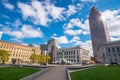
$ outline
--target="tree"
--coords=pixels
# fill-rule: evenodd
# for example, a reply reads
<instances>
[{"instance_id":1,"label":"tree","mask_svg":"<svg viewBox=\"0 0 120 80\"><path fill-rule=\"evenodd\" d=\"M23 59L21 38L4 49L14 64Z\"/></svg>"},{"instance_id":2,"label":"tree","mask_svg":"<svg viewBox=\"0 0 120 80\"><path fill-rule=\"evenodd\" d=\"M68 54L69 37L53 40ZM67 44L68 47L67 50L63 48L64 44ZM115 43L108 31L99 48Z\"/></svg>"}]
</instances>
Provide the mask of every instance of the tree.
<instances>
[{"instance_id":1,"label":"tree","mask_svg":"<svg viewBox=\"0 0 120 80\"><path fill-rule=\"evenodd\" d=\"M9 52L5 50L0 50L0 63L1 61L4 65L4 62L7 62L9 59Z\"/></svg>"},{"instance_id":2,"label":"tree","mask_svg":"<svg viewBox=\"0 0 120 80\"><path fill-rule=\"evenodd\" d=\"M49 63L49 62L51 59L52 58L48 55L41 54L40 56L39 54L39 62L42 63Z\"/></svg>"},{"instance_id":3,"label":"tree","mask_svg":"<svg viewBox=\"0 0 120 80\"><path fill-rule=\"evenodd\" d=\"M32 63L48 63L51 59L52 58L48 55L40 54L35 54L35 53L31 55L30 59Z\"/></svg>"},{"instance_id":4,"label":"tree","mask_svg":"<svg viewBox=\"0 0 120 80\"><path fill-rule=\"evenodd\" d=\"M46 62L49 63L51 59L52 58L48 55L46 55Z\"/></svg>"},{"instance_id":5,"label":"tree","mask_svg":"<svg viewBox=\"0 0 120 80\"><path fill-rule=\"evenodd\" d=\"M31 62L34 63L38 63L39 56L38 55L34 53L34 55L33 53L30 57Z\"/></svg>"}]
</instances>

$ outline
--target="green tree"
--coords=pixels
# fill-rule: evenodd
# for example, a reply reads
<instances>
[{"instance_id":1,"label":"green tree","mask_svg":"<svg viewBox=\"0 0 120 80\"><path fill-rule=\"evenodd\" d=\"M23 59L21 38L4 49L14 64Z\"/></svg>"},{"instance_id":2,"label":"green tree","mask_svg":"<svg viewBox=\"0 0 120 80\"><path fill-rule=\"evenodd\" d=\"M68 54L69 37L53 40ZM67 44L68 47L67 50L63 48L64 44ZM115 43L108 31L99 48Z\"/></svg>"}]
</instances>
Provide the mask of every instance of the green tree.
<instances>
[{"instance_id":1,"label":"green tree","mask_svg":"<svg viewBox=\"0 0 120 80\"><path fill-rule=\"evenodd\" d=\"M41 54L40 56L39 54L40 58L39 56L40 61L38 62L43 63L49 63L49 62L51 59L52 58L48 55Z\"/></svg>"},{"instance_id":2,"label":"green tree","mask_svg":"<svg viewBox=\"0 0 120 80\"><path fill-rule=\"evenodd\" d=\"M33 53L30 57L31 62L34 63L38 63L39 56L38 55L34 53L34 55Z\"/></svg>"},{"instance_id":3,"label":"green tree","mask_svg":"<svg viewBox=\"0 0 120 80\"><path fill-rule=\"evenodd\" d=\"M5 50L0 50L0 62L2 62L3 63L8 61L9 59L9 52Z\"/></svg>"},{"instance_id":4,"label":"green tree","mask_svg":"<svg viewBox=\"0 0 120 80\"><path fill-rule=\"evenodd\" d=\"M40 54L35 54L35 53L31 55L30 59L32 63L48 63L51 59L52 58L48 55Z\"/></svg>"},{"instance_id":5,"label":"green tree","mask_svg":"<svg viewBox=\"0 0 120 80\"><path fill-rule=\"evenodd\" d=\"M51 59L52 58L48 55L46 55L46 62L49 63Z\"/></svg>"}]
</instances>

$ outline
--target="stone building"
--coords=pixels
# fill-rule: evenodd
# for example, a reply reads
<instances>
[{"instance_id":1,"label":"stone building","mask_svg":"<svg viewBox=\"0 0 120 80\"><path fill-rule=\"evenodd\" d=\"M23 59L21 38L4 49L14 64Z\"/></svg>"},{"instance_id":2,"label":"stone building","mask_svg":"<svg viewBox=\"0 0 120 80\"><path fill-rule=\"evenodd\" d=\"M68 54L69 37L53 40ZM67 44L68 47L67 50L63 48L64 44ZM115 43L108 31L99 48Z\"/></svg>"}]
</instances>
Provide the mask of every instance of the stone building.
<instances>
[{"instance_id":1,"label":"stone building","mask_svg":"<svg viewBox=\"0 0 120 80\"><path fill-rule=\"evenodd\" d=\"M107 27L101 17L101 15L98 10L94 7L92 7L89 15L89 21L91 36L92 41L93 53L96 61L99 61L100 59L100 55L102 55L98 53L97 49L99 46L99 45L104 43L105 42L111 41L110 40L108 32Z\"/></svg>"},{"instance_id":2,"label":"stone building","mask_svg":"<svg viewBox=\"0 0 120 80\"><path fill-rule=\"evenodd\" d=\"M99 46L98 51L101 55L101 59L100 62L104 64L107 64L116 63L120 64L120 40L118 41L105 42L104 44L103 44Z\"/></svg>"},{"instance_id":3,"label":"stone building","mask_svg":"<svg viewBox=\"0 0 120 80\"><path fill-rule=\"evenodd\" d=\"M31 54L36 53L37 54L41 54L41 51L40 46L36 46L32 45L31 46L27 45L24 45L12 43L4 41L1 41L0 39L0 50L7 50L9 53L9 59L8 63L12 63L13 59L16 63L29 63L30 62L29 57L30 59Z\"/></svg>"},{"instance_id":4,"label":"stone building","mask_svg":"<svg viewBox=\"0 0 120 80\"><path fill-rule=\"evenodd\" d=\"M87 62L90 60L89 53L89 51L84 49L79 46L75 46L77 47L73 47L61 49L61 48L59 49L55 49L53 52L53 63L62 63L62 59L65 63L75 63L79 64Z\"/></svg>"},{"instance_id":5,"label":"stone building","mask_svg":"<svg viewBox=\"0 0 120 80\"><path fill-rule=\"evenodd\" d=\"M49 40L48 39L47 44L43 44L39 46L41 46L42 54L46 54L44 55L48 54L51 58L51 61L49 62L52 62L53 56L53 51L56 49L58 49L56 41L57 40L53 38Z\"/></svg>"}]
</instances>

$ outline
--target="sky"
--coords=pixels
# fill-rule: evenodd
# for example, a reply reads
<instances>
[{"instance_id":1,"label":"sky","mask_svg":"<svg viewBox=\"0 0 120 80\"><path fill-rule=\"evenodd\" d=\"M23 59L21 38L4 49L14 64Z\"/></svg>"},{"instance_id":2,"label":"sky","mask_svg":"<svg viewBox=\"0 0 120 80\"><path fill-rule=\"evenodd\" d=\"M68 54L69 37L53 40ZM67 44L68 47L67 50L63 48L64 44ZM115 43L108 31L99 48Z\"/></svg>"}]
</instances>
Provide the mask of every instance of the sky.
<instances>
[{"instance_id":1,"label":"sky","mask_svg":"<svg viewBox=\"0 0 120 80\"><path fill-rule=\"evenodd\" d=\"M120 0L0 0L0 39L6 41L15 43L34 44L46 44L46 43L49 39L54 38L56 39L59 46L60 47L83 46L82 47L84 48L91 51L91 56L92 54L92 50L90 33L89 28L89 23L88 19L90 11L90 8L94 6L98 9L102 16L102 18L105 22L108 28L109 34L112 41L116 40L120 40Z\"/></svg>"}]
</instances>

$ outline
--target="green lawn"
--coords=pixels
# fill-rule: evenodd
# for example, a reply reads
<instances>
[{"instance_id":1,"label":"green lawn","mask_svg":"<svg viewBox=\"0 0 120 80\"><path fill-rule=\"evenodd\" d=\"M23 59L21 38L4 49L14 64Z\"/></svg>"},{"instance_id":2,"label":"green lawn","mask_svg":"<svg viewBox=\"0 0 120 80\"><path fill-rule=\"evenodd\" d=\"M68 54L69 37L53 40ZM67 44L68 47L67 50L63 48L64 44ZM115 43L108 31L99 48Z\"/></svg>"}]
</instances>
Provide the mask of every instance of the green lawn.
<instances>
[{"instance_id":1,"label":"green lawn","mask_svg":"<svg viewBox=\"0 0 120 80\"><path fill-rule=\"evenodd\" d=\"M2 67L4 68L0 68L0 80L18 80L26 76L36 72L40 70L38 69L32 68L18 67Z\"/></svg>"},{"instance_id":2,"label":"green lawn","mask_svg":"<svg viewBox=\"0 0 120 80\"><path fill-rule=\"evenodd\" d=\"M118 67L114 67L110 66L108 67L99 67L85 70L74 72L70 73L71 79L74 80L120 80L120 66Z\"/></svg>"}]
</instances>

